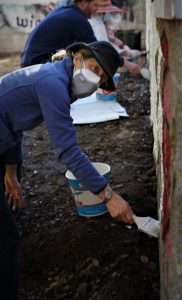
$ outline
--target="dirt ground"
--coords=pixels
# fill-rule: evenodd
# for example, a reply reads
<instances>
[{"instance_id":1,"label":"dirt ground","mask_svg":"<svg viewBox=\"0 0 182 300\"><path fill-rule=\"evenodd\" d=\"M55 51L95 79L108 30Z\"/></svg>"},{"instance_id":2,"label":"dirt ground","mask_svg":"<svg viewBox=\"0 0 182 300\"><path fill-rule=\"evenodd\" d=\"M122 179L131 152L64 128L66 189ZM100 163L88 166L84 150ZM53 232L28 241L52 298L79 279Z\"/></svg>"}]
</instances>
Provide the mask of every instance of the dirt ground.
<instances>
[{"instance_id":1,"label":"dirt ground","mask_svg":"<svg viewBox=\"0 0 182 300\"><path fill-rule=\"evenodd\" d=\"M18 213L17 218L22 240L21 247L21 300L59 300L63 299L74 300L159 300L159 293L158 240L139 231L135 225L129 226L111 218L109 214L93 218L82 217L77 214L73 198L65 177L65 169L58 164L56 156L43 125L36 129L25 134L25 156L22 185L26 201L25 208ZM152 128L150 122L150 102L149 83L139 76L133 76L129 78L120 78L118 89L118 100L127 110L129 117L103 123L77 126L79 144L92 161L107 162L111 167L110 183L113 189L127 199L137 215L157 218L156 187L156 179L152 153L153 143ZM18 55L10 58L0 58L1 75L18 68Z\"/></svg>"}]
</instances>

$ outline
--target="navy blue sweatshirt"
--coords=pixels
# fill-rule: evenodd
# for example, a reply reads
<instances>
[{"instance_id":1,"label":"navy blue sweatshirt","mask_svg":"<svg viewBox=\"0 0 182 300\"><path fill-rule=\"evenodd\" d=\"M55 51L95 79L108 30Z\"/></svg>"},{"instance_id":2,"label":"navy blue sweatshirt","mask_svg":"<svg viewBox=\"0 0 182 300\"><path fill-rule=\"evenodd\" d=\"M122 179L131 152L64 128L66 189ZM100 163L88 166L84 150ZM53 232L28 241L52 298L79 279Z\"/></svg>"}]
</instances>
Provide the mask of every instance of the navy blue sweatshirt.
<instances>
[{"instance_id":1,"label":"navy blue sweatshirt","mask_svg":"<svg viewBox=\"0 0 182 300\"><path fill-rule=\"evenodd\" d=\"M93 193L97 193L105 188L107 183L105 178L98 173L87 157L81 150L77 143L77 137L75 128L70 113L70 105L72 101L70 97L70 89L72 80L73 66L72 57L67 57L62 60L54 63L49 63L41 64L20 69L0 78L0 155L4 155L6 164L17 163L21 161L21 143L23 130L24 131L34 128L44 121L53 145L57 153L59 161L66 166L85 187Z\"/></svg>"},{"instance_id":2,"label":"navy blue sweatshirt","mask_svg":"<svg viewBox=\"0 0 182 300\"><path fill-rule=\"evenodd\" d=\"M85 15L77 6L72 5L70 6L64 6L56 9L45 17L33 30L30 34L28 38L23 51L21 55L21 59L20 63L22 67L29 66L34 64L43 63L50 61L51 57L57 50L64 49L71 44L77 42L81 42L90 43L96 41L92 28Z\"/></svg>"}]
</instances>

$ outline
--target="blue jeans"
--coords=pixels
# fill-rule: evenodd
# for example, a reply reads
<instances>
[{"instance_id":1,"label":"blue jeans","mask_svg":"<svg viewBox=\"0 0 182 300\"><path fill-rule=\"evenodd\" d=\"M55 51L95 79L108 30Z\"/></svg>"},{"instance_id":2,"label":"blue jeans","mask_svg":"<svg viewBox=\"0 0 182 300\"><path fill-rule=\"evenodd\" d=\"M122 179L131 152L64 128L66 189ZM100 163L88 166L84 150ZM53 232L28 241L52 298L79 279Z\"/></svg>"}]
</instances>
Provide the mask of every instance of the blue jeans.
<instances>
[{"instance_id":1,"label":"blue jeans","mask_svg":"<svg viewBox=\"0 0 182 300\"><path fill-rule=\"evenodd\" d=\"M20 239L18 231L14 217L10 209L6 198L4 192L4 191L2 186L0 182L0 299L5 300L18 300L18 293L19 271L19 247Z\"/></svg>"}]
</instances>

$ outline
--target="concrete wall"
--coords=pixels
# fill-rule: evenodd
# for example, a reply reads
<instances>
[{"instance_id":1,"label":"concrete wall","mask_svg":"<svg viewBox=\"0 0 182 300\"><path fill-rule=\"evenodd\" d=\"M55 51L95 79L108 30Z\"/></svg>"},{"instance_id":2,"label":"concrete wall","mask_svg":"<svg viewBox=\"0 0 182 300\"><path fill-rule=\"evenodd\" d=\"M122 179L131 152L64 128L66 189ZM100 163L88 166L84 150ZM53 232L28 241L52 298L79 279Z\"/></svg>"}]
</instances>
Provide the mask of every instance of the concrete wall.
<instances>
[{"instance_id":1,"label":"concrete wall","mask_svg":"<svg viewBox=\"0 0 182 300\"><path fill-rule=\"evenodd\" d=\"M55 8L55 2L51 2L49 3L45 0L46 5L39 0L39 3L35 4L29 4L28 5L29 1L25 4L5 3L6 1L4 0L4 3L1 4L0 5L0 54L7 53L5 54L10 54L21 51L24 45L28 35L37 23L48 14L48 12Z\"/></svg>"},{"instance_id":2,"label":"concrete wall","mask_svg":"<svg viewBox=\"0 0 182 300\"><path fill-rule=\"evenodd\" d=\"M151 1L147 1L147 46L150 52L149 57L151 76L151 120L153 124L154 142L154 153L158 184L158 207L159 217L161 221L161 236L159 244L160 250L161 286L161 300L178 300L182 299L182 206L182 20L169 20L155 17L154 6Z\"/></svg>"}]
</instances>

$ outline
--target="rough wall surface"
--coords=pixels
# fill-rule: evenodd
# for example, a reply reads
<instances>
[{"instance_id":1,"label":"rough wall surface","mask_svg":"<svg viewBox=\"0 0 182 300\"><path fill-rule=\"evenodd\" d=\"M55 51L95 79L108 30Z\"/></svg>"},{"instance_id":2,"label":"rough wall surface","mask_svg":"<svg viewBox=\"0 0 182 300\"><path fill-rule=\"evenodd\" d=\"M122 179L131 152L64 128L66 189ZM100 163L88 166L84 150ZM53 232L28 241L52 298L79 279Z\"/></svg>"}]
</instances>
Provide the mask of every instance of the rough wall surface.
<instances>
[{"instance_id":1,"label":"rough wall surface","mask_svg":"<svg viewBox=\"0 0 182 300\"><path fill-rule=\"evenodd\" d=\"M147 31L147 45L150 51L149 57L151 73L151 120L153 124L154 140L154 157L155 157L158 186L159 217L161 221L160 256L161 276L161 300L178 300L182 299L182 242L181 238L182 228L182 186L181 182L182 174L182 21L156 19L152 13L152 6L148 0L147 13L147 18L148 22Z\"/></svg>"}]
</instances>

